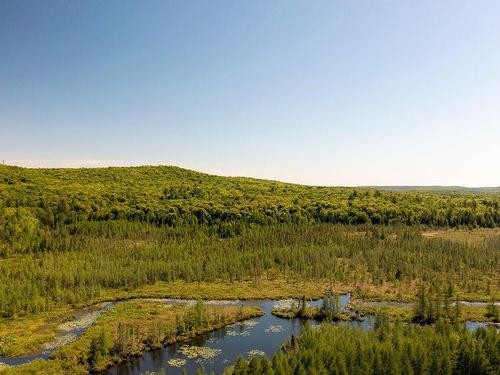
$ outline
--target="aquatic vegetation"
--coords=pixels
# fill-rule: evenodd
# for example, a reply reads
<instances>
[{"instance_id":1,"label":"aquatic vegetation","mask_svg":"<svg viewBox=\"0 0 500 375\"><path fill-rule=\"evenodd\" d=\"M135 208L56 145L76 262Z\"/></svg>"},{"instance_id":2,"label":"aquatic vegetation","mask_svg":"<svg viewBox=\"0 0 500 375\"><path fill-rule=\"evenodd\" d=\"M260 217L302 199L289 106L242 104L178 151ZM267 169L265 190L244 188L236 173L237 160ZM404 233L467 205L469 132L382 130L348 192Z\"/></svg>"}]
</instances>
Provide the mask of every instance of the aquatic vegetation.
<instances>
[{"instance_id":1,"label":"aquatic vegetation","mask_svg":"<svg viewBox=\"0 0 500 375\"><path fill-rule=\"evenodd\" d=\"M67 344L77 339L79 332L84 330L91 326L98 319L101 314L105 312L115 304L111 303L98 305L99 309L92 309L92 311L87 312L85 311L91 309L86 309L81 313L79 317L61 324L56 328L62 333L52 341L44 344L43 347L43 352L49 353L59 347Z\"/></svg>"},{"instance_id":2,"label":"aquatic vegetation","mask_svg":"<svg viewBox=\"0 0 500 375\"><path fill-rule=\"evenodd\" d=\"M277 301L273 306L272 310L272 314L279 317L287 319L298 318L311 319L315 318L318 312L319 312L319 308L315 307L311 307L309 303L306 300L304 295L302 300L289 299Z\"/></svg>"},{"instance_id":3,"label":"aquatic vegetation","mask_svg":"<svg viewBox=\"0 0 500 375\"><path fill-rule=\"evenodd\" d=\"M232 330L228 330L226 334L229 336L240 336L245 337L250 336L250 332L249 331L235 332L237 331L230 329Z\"/></svg>"},{"instance_id":4,"label":"aquatic vegetation","mask_svg":"<svg viewBox=\"0 0 500 375\"><path fill-rule=\"evenodd\" d=\"M229 336L240 336L245 337L250 335L250 333L247 329L253 329L257 324L258 326L258 322L254 320L246 320L230 325L228 331L225 333ZM241 333L237 331L238 328L242 329Z\"/></svg>"},{"instance_id":5,"label":"aquatic vegetation","mask_svg":"<svg viewBox=\"0 0 500 375\"><path fill-rule=\"evenodd\" d=\"M52 284L58 280L58 274L63 267L67 280L78 280L79 288L68 282L60 285L62 300L57 299L57 305L112 298L127 298L134 294L157 296L201 296L206 298L253 297L296 295L300 293L318 297L333 285L337 289L350 290L359 298L388 297L397 298L394 282L398 282L402 298L415 298L417 282L423 278L436 280L438 284L454 283L462 298L463 292L474 293L466 298L489 298L498 267L496 263L499 236L486 239L481 245L467 245L422 237L417 228L384 228L373 226L363 227L366 233L362 238L348 237L353 228L327 225L305 226L272 226L258 229L248 228L243 235L223 240L201 229L191 229L188 235L176 229L157 228L142 223L106 222L107 234L102 234L104 224L92 222L84 232L69 236L63 233L45 240L61 251L56 254L49 249L35 254L21 254L3 259L4 267L0 268L0 314L8 317L24 312L30 313L54 307ZM249 277L248 257L263 260L269 267L256 270L254 286L241 282ZM385 231L397 232L398 240L379 239ZM148 238L148 245L131 245L129 238ZM208 261L205 272L194 267ZM283 280L283 274L294 274L294 280ZM322 259L310 263L306 268L303 259ZM182 289L176 288L178 280L185 281ZM43 290L42 296L30 295ZM417 256L424 250L426 257ZM136 270L147 270L147 275ZM447 252L448 246L456 250ZM75 244L70 249L66 243ZM309 283L307 287L299 285Z\"/></svg>"},{"instance_id":6,"label":"aquatic vegetation","mask_svg":"<svg viewBox=\"0 0 500 375\"><path fill-rule=\"evenodd\" d=\"M14 375L40 373L45 373L53 375L60 375L68 373L78 375L88 374L87 367L91 364L95 371L99 371L119 361L132 356L137 356L149 349L160 348L165 343L169 343L188 338L223 327L228 324L232 324L240 319L249 319L262 315L262 309L246 306L242 309L236 306L204 306L199 304L191 308L179 305L173 305L169 308L158 307L158 301L139 300L120 302L100 316L98 320L73 342L59 348L51 355L51 359L46 361L33 361L21 366L16 366ZM178 324L193 329L178 331ZM198 359L204 360L207 355L203 351ZM58 369L60 367L71 368L71 372ZM81 361L82 355L89 360ZM90 347L92 355L87 357Z\"/></svg>"},{"instance_id":7,"label":"aquatic vegetation","mask_svg":"<svg viewBox=\"0 0 500 375\"><path fill-rule=\"evenodd\" d=\"M269 327L265 329L265 332L272 333L279 333L283 331L285 331L284 330L283 326L279 325L270 325Z\"/></svg>"},{"instance_id":8,"label":"aquatic vegetation","mask_svg":"<svg viewBox=\"0 0 500 375\"><path fill-rule=\"evenodd\" d=\"M298 304L289 304L287 303L275 304L271 312L275 316L286 319L292 319L296 318L305 319L314 319L318 321L348 321L355 320L360 321L364 319L362 314L358 311L354 311L350 303L342 303L342 297L338 295L334 296L330 294L323 296L322 307L312 307L307 304L305 298ZM351 296L347 295L347 299ZM290 307L282 307L284 306L292 306Z\"/></svg>"},{"instance_id":9,"label":"aquatic vegetation","mask_svg":"<svg viewBox=\"0 0 500 375\"><path fill-rule=\"evenodd\" d=\"M253 349L245 353L250 357L255 356L264 356L265 354L265 352L261 350L255 349Z\"/></svg>"},{"instance_id":10,"label":"aquatic vegetation","mask_svg":"<svg viewBox=\"0 0 500 375\"><path fill-rule=\"evenodd\" d=\"M179 348L178 352L183 355L190 359L208 359L213 358L218 355L222 353L222 350L214 348L197 346L184 345Z\"/></svg>"},{"instance_id":11,"label":"aquatic vegetation","mask_svg":"<svg viewBox=\"0 0 500 375\"><path fill-rule=\"evenodd\" d=\"M283 299L285 300L280 300L275 302L273 306L273 309L281 310L282 309L298 309L300 304L299 300L293 299Z\"/></svg>"},{"instance_id":12,"label":"aquatic vegetation","mask_svg":"<svg viewBox=\"0 0 500 375\"><path fill-rule=\"evenodd\" d=\"M276 316L282 318L287 319L291 319L296 318L296 310L294 309L279 309L273 308L271 313Z\"/></svg>"},{"instance_id":13,"label":"aquatic vegetation","mask_svg":"<svg viewBox=\"0 0 500 375\"><path fill-rule=\"evenodd\" d=\"M350 291L358 298L387 298L409 301L415 298L418 286L423 282L452 287L461 299L497 299L499 231L496 227L472 242L466 241L472 231L463 231L451 242L452 230L444 236L427 233L423 237L421 224L438 227L476 226L493 227L500 225L499 207L500 195L459 193L417 192L395 193L371 189L317 188L248 179L227 179L169 167L93 170L34 170L0 166L0 317L0 354L5 355L28 354L41 349L50 350L75 338L72 331L87 328L93 318L79 326L70 321L58 329L58 324L77 308L94 302L137 297L157 297L150 308L125 311L94 324L109 331L114 347L104 354L103 365L161 346L166 341L190 337L244 318L235 310L229 320L218 314L197 314L167 316L173 305L182 304L191 309L197 305L195 300L175 300L180 297L213 299L266 297L277 298L299 296L318 297L331 288L337 293ZM99 330L90 328L89 333L55 352L59 365L75 364L85 370L90 343ZM498 320L497 305L492 303L487 310L469 309L467 317L483 316L490 320ZM424 321L435 320L437 305L428 304L419 313ZM249 322L229 331L228 336L249 336L252 327ZM277 309L298 308L296 299L274 304ZM324 311L338 319L348 319L349 315L332 307ZM50 369L55 359L39 365L38 373L57 373ZM235 301L206 301L206 306L233 304ZM314 311L304 304L301 318ZM277 327L266 329L267 333L280 332ZM167 319L169 324L156 324Z\"/></svg>"},{"instance_id":14,"label":"aquatic vegetation","mask_svg":"<svg viewBox=\"0 0 500 375\"><path fill-rule=\"evenodd\" d=\"M209 300L204 303L208 305L219 306L232 305L236 305L241 301L237 300Z\"/></svg>"},{"instance_id":15,"label":"aquatic vegetation","mask_svg":"<svg viewBox=\"0 0 500 375\"><path fill-rule=\"evenodd\" d=\"M271 312L274 315L281 318L290 319L296 318L307 319L320 319L320 309L316 307L307 307L304 309L298 309L292 308L288 309L284 308L285 309L279 309L273 308Z\"/></svg>"},{"instance_id":16,"label":"aquatic vegetation","mask_svg":"<svg viewBox=\"0 0 500 375\"><path fill-rule=\"evenodd\" d=\"M239 323L240 325L245 327L248 328L252 328L258 325L258 322L254 320L246 320Z\"/></svg>"},{"instance_id":17,"label":"aquatic vegetation","mask_svg":"<svg viewBox=\"0 0 500 375\"><path fill-rule=\"evenodd\" d=\"M173 367L181 367L185 365L186 364L186 360L184 359L170 359L167 361L168 365L169 365Z\"/></svg>"}]
</instances>

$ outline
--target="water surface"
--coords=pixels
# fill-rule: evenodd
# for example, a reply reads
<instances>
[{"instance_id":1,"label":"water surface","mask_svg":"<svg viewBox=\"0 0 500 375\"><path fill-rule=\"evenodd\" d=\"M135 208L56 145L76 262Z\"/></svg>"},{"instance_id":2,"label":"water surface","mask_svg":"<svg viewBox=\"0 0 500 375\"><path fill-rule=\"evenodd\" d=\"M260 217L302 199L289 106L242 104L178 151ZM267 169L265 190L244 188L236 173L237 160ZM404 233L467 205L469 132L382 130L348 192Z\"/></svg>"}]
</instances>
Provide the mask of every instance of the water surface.
<instances>
[{"instance_id":1,"label":"water surface","mask_svg":"<svg viewBox=\"0 0 500 375\"><path fill-rule=\"evenodd\" d=\"M213 371L219 375L225 368L233 364L239 355L248 359L253 351L263 352L270 358L291 335L299 336L307 322L299 319L282 319L271 314L272 307L278 302L271 300L256 300L254 301L242 301L237 304L249 306L257 306L263 309L265 314L260 317L251 319L208 333L201 335L189 340L167 346L163 348L146 352L142 356L133 358L118 364L102 373L104 375L139 375L148 371L158 371L163 368L168 375L180 374L183 368L187 369L190 374L194 373L198 367L204 367L207 372ZM220 350L220 354L210 359L203 360L197 359L189 359L178 351L182 345L202 346ZM348 324L366 329L372 328L375 321L375 317L369 316L364 322L343 322L339 324ZM179 359L186 360L186 364L179 368L168 365L168 360ZM347 304L350 296L344 295L340 298L343 306ZM313 301L308 303L313 306L320 306L322 301ZM316 325L319 323L311 319L310 324Z\"/></svg>"},{"instance_id":2,"label":"water surface","mask_svg":"<svg viewBox=\"0 0 500 375\"><path fill-rule=\"evenodd\" d=\"M148 371L157 371L164 369L168 375L180 374L182 368L186 368L192 374L199 367L204 367L208 372L213 371L218 374L234 362L239 355L249 358L252 353L263 353L270 357L278 350L283 343L293 335L297 336L301 334L306 322L299 319L283 319L272 315L271 311L274 305L285 306L299 302L295 300L251 300L249 301L206 301L206 305L218 305L225 304L249 306L257 306L263 309L264 315L201 335L189 340L166 346L160 349L148 351L142 355L122 362L103 372L102 375L138 375ZM60 325L57 337L40 352L21 357L0 357L0 362L9 365L21 365L37 359L48 359L51 353L59 347L72 341L85 332L88 327L92 325L99 316L113 306L122 302L102 304L82 309L75 316L74 320ZM190 359L178 351L183 345L207 347L221 352L214 357L209 359ZM375 321L375 316L367 316L363 322L340 322L336 323L367 329L372 329ZM188 307L193 305L197 302L193 300L167 299L156 298L146 300L169 304L180 304ZM389 302L385 301L375 302L366 301L365 304L372 304L378 306L397 306L410 307L415 303ZM466 327L472 330L486 326L488 323L474 322L466 322ZM169 365L168 360L179 359L187 361L181 368ZM350 300L350 295L340 295L340 307L346 307ZM321 306L322 300L308 302L309 306L317 307ZM473 302L468 304L481 305L485 302ZM310 324L316 325L319 323L311 319Z\"/></svg>"}]
</instances>

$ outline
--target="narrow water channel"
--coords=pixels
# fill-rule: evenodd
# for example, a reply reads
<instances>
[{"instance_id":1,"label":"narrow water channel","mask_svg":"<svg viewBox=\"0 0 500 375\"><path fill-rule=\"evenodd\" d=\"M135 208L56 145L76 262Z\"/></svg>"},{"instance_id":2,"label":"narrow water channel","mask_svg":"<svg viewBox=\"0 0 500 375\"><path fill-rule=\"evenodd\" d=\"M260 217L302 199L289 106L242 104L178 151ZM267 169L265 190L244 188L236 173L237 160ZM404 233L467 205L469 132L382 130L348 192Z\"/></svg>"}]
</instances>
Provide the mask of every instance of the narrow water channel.
<instances>
[{"instance_id":1,"label":"narrow water channel","mask_svg":"<svg viewBox=\"0 0 500 375\"><path fill-rule=\"evenodd\" d=\"M62 324L58 327L56 339L46 344L44 348L30 355L18 357L6 357L0 356L0 365L3 364L13 366L25 364L37 359L49 359L51 353L61 346L73 341L81 335L97 320L99 316L107 311L117 303L109 302L107 303L103 303L88 307L82 309L76 313L73 320Z\"/></svg>"}]
</instances>

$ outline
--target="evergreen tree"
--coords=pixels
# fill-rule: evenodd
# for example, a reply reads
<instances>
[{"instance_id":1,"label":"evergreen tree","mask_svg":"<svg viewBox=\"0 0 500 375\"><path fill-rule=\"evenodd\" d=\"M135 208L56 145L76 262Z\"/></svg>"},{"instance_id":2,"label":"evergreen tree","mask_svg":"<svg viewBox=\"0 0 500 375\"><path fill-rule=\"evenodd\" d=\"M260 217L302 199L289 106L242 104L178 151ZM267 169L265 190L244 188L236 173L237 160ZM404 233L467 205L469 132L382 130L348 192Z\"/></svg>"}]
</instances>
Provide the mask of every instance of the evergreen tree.
<instances>
[{"instance_id":1,"label":"evergreen tree","mask_svg":"<svg viewBox=\"0 0 500 375\"><path fill-rule=\"evenodd\" d=\"M108 355L111 347L111 343L110 339L109 334L106 330L102 329L97 337L93 337L91 341L88 359L89 367L92 370L96 369L104 358Z\"/></svg>"},{"instance_id":2,"label":"evergreen tree","mask_svg":"<svg viewBox=\"0 0 500 375\"><path fill-rule=\"evenodd\" d=\"M247 375L260 375L262 372L261 360L260 359L258 356L252 356L252 358L250 360L247 371Z\"/></svg>"},{"instance_id":3,"label":"evergreen tree","mask_svg":"<svg viewBox=\"0 0 500 375\"><path fill-rule=\"evenodd\" d=\"M244 360L244 359L240 354L237 359L234 366L233 375L246 375L248 370L248 362Z\"/></svg>"},{"instance_id":4,"label":"evergreen tree","mask_svg":"<svg viewBox=\"0 0 500 375\"><path fill-rule=\"evenodd\" d=\"M272 364L268 358L266 357L268 356L263 356L261 360L261 367L262 369L261 374L264 375L275 375L275 373L273 369Z\"/></svg>"}]
</instances>

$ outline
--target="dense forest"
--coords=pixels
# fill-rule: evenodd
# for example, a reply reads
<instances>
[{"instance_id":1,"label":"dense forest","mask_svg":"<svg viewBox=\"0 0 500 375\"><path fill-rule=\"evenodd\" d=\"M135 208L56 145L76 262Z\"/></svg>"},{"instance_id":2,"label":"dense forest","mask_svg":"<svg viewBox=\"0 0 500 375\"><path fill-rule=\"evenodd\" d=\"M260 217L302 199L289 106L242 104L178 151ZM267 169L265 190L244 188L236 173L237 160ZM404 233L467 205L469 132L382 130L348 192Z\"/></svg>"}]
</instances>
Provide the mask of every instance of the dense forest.
<instances>
[{"instance_id":1,"label":"dense forest","mask_svg":"<svg viewBox=\"0 0 500 375\"><path fill-rule=\"evenodd\" d=\"M328 280L333 285L338 284L383 286L385 282L391 282L395 288L410 288L416 283L422 282L454 287L456 291L480 293L489 297L498 287L498 273L500 236L492 236L477 244L457 243L437 238L424 238L417 228L403 227L308 225L285 225L245 228L239 236L222 239L208 230L188 228L160 228L147 224L116 221L112 223L97 222L75 227L70 226L57 234L43 237L43 247L31 254L17 254L4 259L0 265L0 314L10 316L22 311L33 312L46 310L58 304L98 299L103 290L121 288L132 289L159 281L171 281L200 282L258 280L262 278L290 280Z\"/></svg>"},{"instance_id":2,"label":"dense forest","mask_svg":"<svg viewBox=\"0 0 500 375\"><path fill-rule=\"evenodd\" d=\"M385 281L408 287L418 282L452 284L465 293L477 291L486 296L498 287L499 236L488 237L476 244L446 241L438 238L422 238L420 226L477 226L494 227L500 224L500 195L454 192L391 192L367 189L314 187L245 178L217 177L173 167L149 167L82 169L29 169L0 165L0 315L9 317L21 312L46 311L59 304L98 300L104 290L123 288L131 289L161 281L182 280L186 282L257 280L262 277L291 279L328 280L333 283L384 285Z\"/></svg>"},{"instance_id":3,"label":"dense forest","mask_svg":"<svg viewBox=\"0 0 500 375\"><path fill-rule=\"evenodd\" d=\"M79 169L30 169L0 165L0 240L19 250L24 250L39 237L41 232L58 228L65 225L90 221L127 220L154 224L158 226L205 225L218 227L222 235L231 234L242 224L315 223L354 224L403 224L408 225L494 227L500 224L500 193L443 192L421 191L399 192L384 191L370 188L312 187L257 179L220 177L168 166Z\"/></svg>"},{"instance_id":4,"label":"dense forest","mask_svg":"<svg viewBox=\"0 0 500 375\"><path fill-rule=\"evenodd\" d=\"M233 368L226 374L237 375L318 375L322 374L341 375L432 375L436 374L447 375L496 375L500 369L500 337L494 328L487 329L481 328L473 332L441 322L433 326L419 326L392 324L380 317L373 332L350 327L325 324L318 329L308 328L298 339L293 338L273 357L272 362L266 358L253 357L249 362L240 357Z\"/></svg>"}]
</instances>

